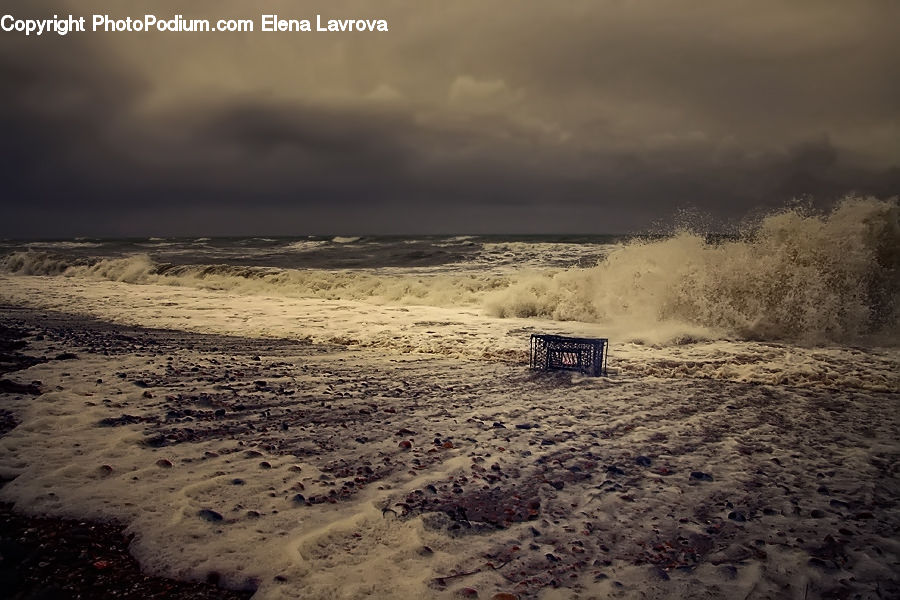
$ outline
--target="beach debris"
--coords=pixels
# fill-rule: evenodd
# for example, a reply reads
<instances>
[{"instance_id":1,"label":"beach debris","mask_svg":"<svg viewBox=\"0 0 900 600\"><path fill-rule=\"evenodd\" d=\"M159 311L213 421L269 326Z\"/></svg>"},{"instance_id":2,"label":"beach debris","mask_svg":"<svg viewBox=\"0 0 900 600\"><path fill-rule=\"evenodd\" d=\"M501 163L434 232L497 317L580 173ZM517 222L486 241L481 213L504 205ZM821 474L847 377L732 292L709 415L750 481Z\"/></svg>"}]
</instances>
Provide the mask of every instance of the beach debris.
<instances>
[{"instance_id":1,"label":"beach debris","mask_svg":"<svg viewBox=\"0 0 900 600\"><path fill-rule=\"evenodd\" d=\"M577 371L590 376L607 376L608 338L581 338L542 334L531 334L531 344L530 365L531 369L544 371L561 370Z\"/></svg>"}]
</instances>

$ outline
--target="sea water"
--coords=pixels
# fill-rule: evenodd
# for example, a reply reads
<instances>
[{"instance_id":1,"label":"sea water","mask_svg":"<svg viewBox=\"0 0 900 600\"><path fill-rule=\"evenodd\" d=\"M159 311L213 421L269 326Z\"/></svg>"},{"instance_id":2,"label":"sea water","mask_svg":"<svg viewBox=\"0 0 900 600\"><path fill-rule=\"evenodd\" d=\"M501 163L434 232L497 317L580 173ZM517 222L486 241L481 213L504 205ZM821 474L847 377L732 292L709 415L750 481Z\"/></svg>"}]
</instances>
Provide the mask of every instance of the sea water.
<instances>
[{"instance_id":1,"label":"sea water","mask_svg":"<svg viewBox=\"0 0 900 600\"><path fill-rule=\"evenodd\" d=\"M486 556L537 545L535 557L512 563L533 575L557 569L543 557L551 553L575 570L556 597L609 593L611 581L624 581L629 594L688 595L699 585L729 598L797 585L837 585L838 577L809 570L802 542L780 543L776 529L810 540L853 521L855 549L846 567L868 594L898 556L888 533L897 521L895 474L883 469L898 457L900 211L896 202L851 197L826 214L786 208L727 236L683 230L666 236L454 236L4 241L0 263L0 302L167 330L318 342L347 349L345 353L254 361L238 354L213 356L190 350L82 358L76 373L64 361L35 366L27 374L50 386L39 402L24 398L15 406L24 423L1 439L0 474L18 477L3 489L3 497L33 511L64 515L120 518L137 534L132 550L150 571L192 579L217 571L228 585L258 587L262 598L452 595L465 583L489 595L512 584L485 566ZM265 397L281 418L317 407L350 417L342 424L307 420L268 433L261 416L254 433L148 450L141 427L97 428L100 419L130 414L157 420L188 386L213 397L237 373L256 373L280 389L300 390L293 397L249 386L234 397ZM424 518L392 521L406 495L433 485L449 490L486 455L511 477L495 485L498 494L516 495L531 483L589 468L589 483L540 488L543 539L535 539L525 523L462 538L444 535ZM707 535L710 524L733 527L733 511L751 511L737 553L755 537L767 540L767 558L739 560L735 578L705 563L678 582L653 579L633 561L642 542L664 535ZM530 379L525 371L530 333L557 333L611 338L609 379ZM346 503L296 507L296 483L315 494L336 462L395 461L414 456L417 462L396 469ZM876 507L876 519L857 522L820 492L824 481L847 506ZM603 580L579 564L578 548L613 559ZM129 378L159 377L161 391L148 400ZM247 460L242 443L261 449L295 445L294 454L271 451ZM479 568L479 572L437 590L434 579ZM374 408L397 408L387 423L358 416ZM397 431L417 432L410 455L397 447ZM452 436L451 448L423 446L422 437ZM226 516L215 526L196 516L205 508ZM633 466L636 454L652 456L654 472ZM189 380L191 366L217 376L216 381ZM687 478L694 470L714 474L710 483ZM764 507L777 509L772 524L758 516ZM162 456L179 468L162 470L154 464ZM101 463L112 463L113 473L97 473ZM825 519L809 516L822 503ZM129 374L120 381L106 370Z\"/></svg>"}]
</instances>

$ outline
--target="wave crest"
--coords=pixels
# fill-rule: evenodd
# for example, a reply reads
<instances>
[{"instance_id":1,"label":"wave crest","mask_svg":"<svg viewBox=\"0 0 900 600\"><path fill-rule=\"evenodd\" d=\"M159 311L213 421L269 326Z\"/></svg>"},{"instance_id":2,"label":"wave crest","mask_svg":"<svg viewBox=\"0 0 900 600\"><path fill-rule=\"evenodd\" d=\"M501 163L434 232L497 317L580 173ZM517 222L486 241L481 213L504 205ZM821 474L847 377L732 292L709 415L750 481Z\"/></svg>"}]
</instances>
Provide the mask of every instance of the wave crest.
<instances>
[{"instance_id":1,"label":"wave crest","mask_svg":"<svg viewBox=\"0 0 900 600\"><path fill-rule=\"evenodd\" d=\"M652 331L651 339L668 341L725 338L847 342L865 336L877 336L878 342L896 346L900 331L900 213L897 201L848 197L829 213L819 214L796 207L772 214L735 239L711 242L703 235L684 231L665 239L642 240L606 247L607 255L595 267L501 273L483 271L401 273L372 270L305 270L225 265L177 265L156 263L144 254L115 259L83 258L39 251L14 252L0 260L0 268L10 273L99 278L130 283L159 284L232 291L236 293L450 307L481 306L495 317L535 317L603 324L636 337Z\"/></svg>"},{"instance_id":2,"label":"wave crest","mask_svg":"<svg viewBox=\"0 0 900 600\"><path fill-rule=\"evenodd\" d=\"M789 339L813 342L845 340L867 335L896 336L900 319L897 299L900 294L900 213L897 202L848 197L828 214L820 215L795 207L770 216L736 240L711 243L704 236L684 231L664 240L637 240L619 247L596 267L524 278L487 300L488 309L496 316L540 317L593 322L624 321L645 329L651 323L672 321L716 329L722 335L754 339Z\"/></svg>"}]
</instances>

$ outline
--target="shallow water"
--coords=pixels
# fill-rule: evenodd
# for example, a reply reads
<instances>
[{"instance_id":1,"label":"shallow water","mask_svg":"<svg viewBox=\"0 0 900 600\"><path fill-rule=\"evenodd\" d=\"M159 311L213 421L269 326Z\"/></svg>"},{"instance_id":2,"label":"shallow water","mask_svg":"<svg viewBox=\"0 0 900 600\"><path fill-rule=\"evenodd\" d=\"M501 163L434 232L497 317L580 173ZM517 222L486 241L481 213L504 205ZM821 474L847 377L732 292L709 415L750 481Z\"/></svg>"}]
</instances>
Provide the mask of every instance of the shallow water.
<instances>
[{"instance_id":1,"label":"shallow water","mask_svg":"<svg viewBox=\"0 0 900 600\"><path fill-rule=\"evenodd\" d=\"M0 275L0 303L39 311L19 320L46 337L30 341L29 352L50 357L73 351L77 359L49 361L14 374L18 381L41 380L42 396L2 398L22 423L0 440L0 475L18 477L0 493L23 510L82 517L117 517L136 533L133 551L147 569L171 576L200 580L215 571L227 585L258 589L259 598L451 597L468 586L484 597L506 590L525 598L624 597L746 597L750 592L785 597L896 592L900 383L897 313L899 232L897 204L856 199L823 216L785 210L741 237L712 240L690 233L643 241L615 239L357 238L7 242ZM554 333L611 339L610 378L531 374L525 369L531 333ZM6 320L28 313L6 308ZM45 311L61 315L50 326Z\"/></svg>"}]
</instances>

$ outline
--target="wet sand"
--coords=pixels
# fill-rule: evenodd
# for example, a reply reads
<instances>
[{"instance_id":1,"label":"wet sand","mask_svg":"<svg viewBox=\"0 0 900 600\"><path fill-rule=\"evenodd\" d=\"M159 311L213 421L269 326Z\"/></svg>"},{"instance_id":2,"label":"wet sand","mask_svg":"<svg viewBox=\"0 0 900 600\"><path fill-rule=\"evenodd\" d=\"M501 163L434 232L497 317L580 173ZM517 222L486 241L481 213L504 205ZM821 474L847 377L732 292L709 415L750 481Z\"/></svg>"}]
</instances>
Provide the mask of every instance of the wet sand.
<instances>
[{"instance_id":1,"label":"wet sand","mask_svg":"<svg viewBox=\"0 0 900 600\"><path fill-rule=\"evenodd\" d=\"M313 597L520 597L891 598L900 595L898 481L898 393L724 381L633 376L591 379L569 374L536 374L517 363L399 354L296 341L232 337L114 325L75 316L6 307L0 313L4 336L0 398L0 475L11 480L0 492L19 515L114 520L126 528L131 550L146 573L194 581L211 581L264 598Z\"/></svg>"}]
</instances>

